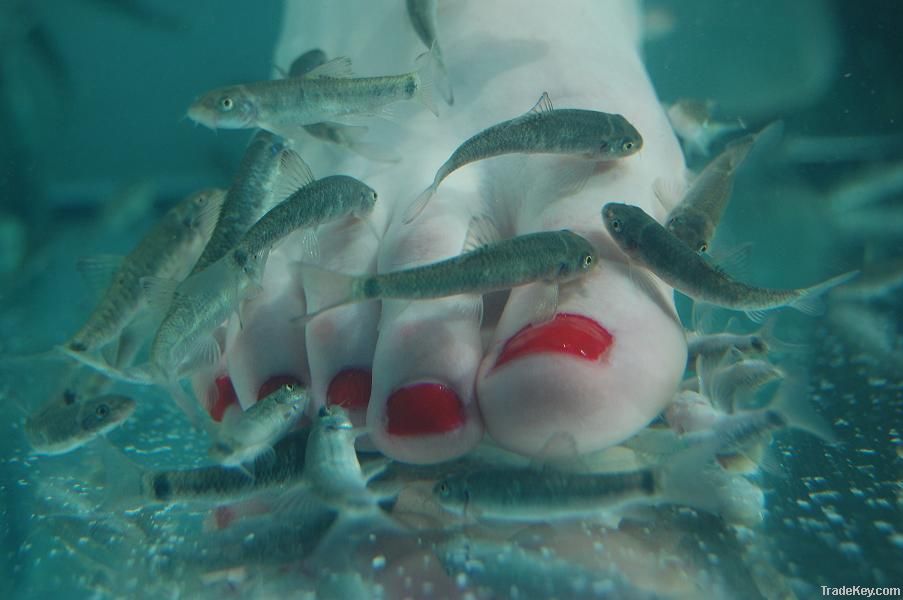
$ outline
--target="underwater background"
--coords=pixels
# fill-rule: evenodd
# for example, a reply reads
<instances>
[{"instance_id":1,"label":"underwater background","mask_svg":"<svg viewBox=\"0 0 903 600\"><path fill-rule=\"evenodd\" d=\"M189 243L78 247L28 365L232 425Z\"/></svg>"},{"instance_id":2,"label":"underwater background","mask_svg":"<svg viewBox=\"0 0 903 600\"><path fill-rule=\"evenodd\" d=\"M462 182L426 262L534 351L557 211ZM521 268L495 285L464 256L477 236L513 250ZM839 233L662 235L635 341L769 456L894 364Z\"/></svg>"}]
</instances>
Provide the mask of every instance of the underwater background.
<instances>
[{"instance_id":1,"label":"underwater background","mask_svg":"<svg viewBox=\"0 0 903 600\"><path fill-rule=\"evenodd\" d=\"M91 310L92 297L73 266L78 256L126 253L154 220L188 192L210 185L228 186L246 145L247 135L201 129L182 117L191 101L203 92L229 82L266 79L272 74L274 46L281 27L282 4L200 1L3 0L0 18L0 352L4 357L42 352L65 339ZM903 255L903 78L899 78L903 41L899 34L903 6L898 1L694 1L644 2L647 30L642 57L660 100L713 99L718 120L740 119L752 131L778 118L784 122L784 141L767 156L754 156L740 175L716 241L725 247L753 242L748 278L785 286L891 262ZM903 350L901 320L903 285L863 301L832 300L825 318L786 315L779 335L812 346L809 368L817 409L833 426L840 443L830 446L798 432L781 432L772 447L779 463L759 474L766 495L767 517L754 531L698 540L699 548L733 576L729 597L774 597L753 572L766 562L790 582L785 588L800 597L819 597L819 586L903 586ZM32 457L22 430L22 416L55 391L61 363L0 364L0 417L5 424L0 445L0 598L126 597L136 589L118 587L123 550L84 533L61 532L47 516L76 513L90 483L102 482L103 459L93 445L62 456ZM139 399L135 416L106 436L114 445L163 465L201 465L207 449L162 390L116 385ZM874 193L864 186L860 221L839 208L838 196L857 182L892 181ZM736 537L756 536L755 558L732 556ZM138 584L147 592L179 597L178 584L157 581ZM689 303L681 299L678 308L689 323ZM128 577L141 579L142 567L132 565ZM650 526L646 542L654 545L659 534ZM700 170L705 161L696 156L687 166ZM183 516L193 527L203 515Z\"/></svg>"}]
</instances>

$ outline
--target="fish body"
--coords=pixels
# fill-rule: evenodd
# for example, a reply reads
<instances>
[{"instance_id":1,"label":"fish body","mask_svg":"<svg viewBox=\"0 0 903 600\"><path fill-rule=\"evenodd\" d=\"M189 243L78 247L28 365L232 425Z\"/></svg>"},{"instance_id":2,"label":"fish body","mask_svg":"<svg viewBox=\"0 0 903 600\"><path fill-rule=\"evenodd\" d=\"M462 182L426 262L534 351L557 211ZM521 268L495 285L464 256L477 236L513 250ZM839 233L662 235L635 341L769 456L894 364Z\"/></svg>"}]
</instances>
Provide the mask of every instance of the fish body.
<instances>
[{"instance_id":1,"label":"fish body","mask_svg":"<svg viewBox=\"0 0 903 600\"><path fill-rule=\"evenodd\" d=\"M131 505L170 504L186 502L218 502L239 500L269 489L296 484L301 481L310 429L304 428L290 432L274 444L272 456L259 456L250 467L253 477L241 470L222 466L208 466L190 469L147 471L135 465L120 455L108 453L108 477L114 478L109 481L106 503L111 506Z\"/></svg>"},{"instance_id":2,"label":"fish body","mask_svg":"<svg viewBox=\"0 0 903 600\"><path fill-rule=\"evenodd\" d=\"M252 461L266 451L272 449L274 443L283 437L295 424L306 408L309 397L306 389L295 385L284 385L244 411L228 412L217 433L216 439L210 450L210 455L219 463L228 466L235 466Z\"/></svg>"},{"instance_id":3,"label":"fish body","mask_svg":"<svg viewBox=\"0 0 903 600\"><path fill-rule=\"evenodd\" d=\"M225 195L215 228L201 255L193 266L192 274L199 273L224 256L235 247L247 230L263 216L266 212L279 198L274 198L274 185L281 174L282 156L293 151L285 147L285 142L279 137L267 131L258 131L254 135L244 154L233 182Z\"/></svg>"},{"instance_id":4,"label":"fish body","mask_svg":"<svg viewBox=\"0 0 903 600\"><path fill-rule=\"evenodd\" d=\"M410 222L420 213L435 193L443 180L456 170L470 163L506 154L555 154L579 156L596 161L609 161L632 155L641 149L643 141L638 131L621 115L581 109L554 109L548 96L545 92L534 107L523 115L494 125L475 135L460 145L436 173L433 182L408 209L404 222Z\"/></svg>"},{"instance_id":5,"label":"fish body","mask_svg":"<svg viewBox=\"0 0 903 600\"><path fill-rule=\"evenodd\" d=\"M454 98L447 71L439 48L437 20L437 0L406 0L407 14L416 34L428 49L436 48L437 60L437 65L440 75L437 79L440 91L446 102L450 105L454 105Z\"/></svg>"},{"instance_id":6,"label":"fish body","mask_svg":"<svg viewBox=\"0 0 903 600\"><path fill-rule=\"evenodd\" d=\"M387 162L397 162L401 158L389 149L377 147L360 139L368 132L368 128L364 126L345 125L333 122L321 122L302 126L303 130L308 134L320 140L343 147L372 160ZM320 49L313 49L302 54L292 62L289 72L289 77L303 77L313 70L328 62L326 53Z\"/></svg>"},{"instance_id":7,"label":"fish body","mask_svg":"<svg viewBox=\"0 0 903 600\"><path fill-rule=\"evenodd\" d=\"M347 116L380 114L387 105L404 100L419 99L436 114L431 97L432 74L435 54L428 54L425 63L419 70L399 75L355 78L332 68L342 64L342 58L320 66L319 72L309 72L306 76L244 84L212 90L193 103L187 112L190 119L211 128L240 129L258 127L291 139L301 126L330 121Z\"/></svg>"},{"instance_id":8,"label":"fish body","mask_svg":"<svg viewBox=\"0 0 903 600\"><path fill-rule=\"evenodd\" d=\"M528 234L486 245L447 260L408 269L369 276L349 276L309 267L302 268L306 284L315 286L330 301L321 301L322 308L318 312L344 304L372 299L428 299L467 293L486 293L536 282L542 282L554 285L579 278L593 268L597 261L597 252L588 240L568 230L561 230Z\"/></svg>"},{"instance_id":9,"label":"fish body","mask_svg":"<svg viewBox=\"0 0 903 600\"><path fill-rule=\"evenodd\" d=\"M222 201L222 192L218 190L204 190L187 198L168 211L163 218L141 241L138 245L122 262L97 307L83 326L66 345L71 350L78 352L92 352L116 338L145 304L140 280L146 276L179 279L186 275L202 250L209 237Z\"/></svg>"},{"instance_id":10,"label":"fish body","mask_svg":"<svg viewBox=\"0 0 903 600\"><path fill-rule=\"evenodd\" d=\"M460 514L470 514L487 519L518 521L538 521L556 518L572 518L597 515L627 503L654 496L659 490L660 484L653 469L624 473L583 474L558 471L550 469L511 469L490 468L444 478L433 487L434 496L444 508Z\"/></svg>"},{"instance_id":11,"label":"fish body","mask_svg":"<svg viewBox=\"0 0 903 600\"><path fill-rule=\"evenodd\" d=\"M366 482L355 449L355 439L357 435L345 410L339 406L322 407L311 431L305 456L304 479L312 493L331 506L340 507L351 505L375 505L374 498L367 489Z\"/></svg>"},{"instance_id":12,"label":"fish body","mask_svg":"<svg viewBox=\"0 0 903 600\"><path fill-rule=\"evenodd\" d=\"M769 350L769 343L761 333L743 334L725 333L700 335L690 338L687 343L688 356L687 361L687 369L695 369L697 359L701 356L717 358L722 357L733 348L744 354L756 354L765 355Z\"/></svg>"},{"instance_id":13,"label":"fish body","mask_svg":"<svg viewBox=\"0 0 903 600\"><path fill-rule=\"evenodd\" d=\"M364 218L371 213L377 198L377 193L371 188L355 178L343 175L335 175L307 183L267 213L247 231L232 254L233 260L240 265L250 257L263 257L279 241L294 231L316 227L321 224L349 216Z\"/></svg>"},{"instance_id":14,"label":"fish body","mask_svg":"<svg viewBox=\"0 0 903 600\"><path fill-rule=\"evenodd\" d=\"M783 290L751 286L737 281L713 266L653 219L639 207L616 203L607 203L601 211L606 228L620 248L632 259L650 270L667 284L696 300L745 312L756 320L760 320L762 311L788 306L810 315L820 314L823 310L820 296L828 290L854 277L858 272L847 273L808 288Z\"/></svg>"},{"instance_id":15,"label":"fish body","mask_svg":"<svg viewBox=\"0 0 903 600\"><path fill-rule=\"evenodd\" d=\"M25 434L35 454L54 455L67 453L110 431L128 419L135 410L136 404L133 399L119 395L106 395L85 399L81 399L70 402L53 402L35 414L28 417L25 422Z\"/></svg>"},{"instance_id":16,"label":"fish body","mask_svg":"<svg viewBox=\"0 0 903 600\"><path fill-rule=\"evenodd\" d=\"M689 247L698 252L707 251L731 195L736 172L756 140L756 136L750 135L730 145L720 154L708 164L690 186L680 203L670 212L666 219L666 228Z\"/></svg>"}]
</instances>

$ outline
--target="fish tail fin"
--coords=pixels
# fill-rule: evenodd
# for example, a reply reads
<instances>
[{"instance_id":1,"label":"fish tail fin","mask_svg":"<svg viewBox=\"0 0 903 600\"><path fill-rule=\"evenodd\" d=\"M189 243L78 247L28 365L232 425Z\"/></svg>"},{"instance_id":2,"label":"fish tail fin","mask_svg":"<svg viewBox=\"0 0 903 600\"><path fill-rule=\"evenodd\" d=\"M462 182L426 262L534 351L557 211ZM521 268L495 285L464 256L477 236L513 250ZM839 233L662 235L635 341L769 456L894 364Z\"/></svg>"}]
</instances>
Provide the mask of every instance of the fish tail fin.
<instances>
[{"instance_id":1,"label":"fish tail fin","mask_svg":"<svg viewBox=\"0 0 903 600\"><path fill-rule=\"evenodd\" d=\"M194 398L182 389L178 382L170 382L163 386L176 404L187 417L192 426L207 433L213 440L216 434L216 428L215 423L210 417L199 401Z\"/></svg>"},{"instance_id":2,"label":"fish tail fin","mask_svg":"<svg viewBox=\"0 0 903 600\"><path fill-rule=\"evenodd\" d=\"M728 473L714 460L718 444L710 442L692 446L678 452L656 469L656 484L659 501L686 506L721 516L727 521L747 523L761 521L764 503L764 496L759 488L741 476Z\"/></svg>"},{"instance_id":3,"label":"fish tail fin","mask_svg":"<svg viewBox=\"0 0 903 600\"><path fill-rule=\"evenodd\" d=\"M148 473L145 469L131 460L118 448L108 441L101 444L101 458L103 465L102 485L103 493L100 508L107 512L132 509L141 506L144 502L145 480Z\"/></svg>"},{"instance_id":4,"label":"fish tail fin","mask_svg":"<svg viewBox=\"0 0 903 600\"><path fill-rule=\"evenodd\" d=\"M56 350L82 364L115 380L146 385L151 385L157 382L150 371L143 367L131 367L125 370L121 370L109 364L99 356L94 356L85 352L81 352L73 349L67 346L57 346Z\"/></svg>"},{"instance_id":5,"label":"fish tail fin","mask_svg":"<svg viewBox=\"0 0 903 600\"><path fill-rule=\"evenodd\" d=\"M435 194L438 186L438 182L435 182L424 190L405 211L403 218L403 224L409 224L417 218L422 212Z\"/></svg>"},{"instance_id":6,"label":"fish tail fin","mask_svg":"<svg viewBox=\"0 0 903 600\"><path fill-rule=\"evenodd\" d=\"M359 277L325 269L305 263L297 263L305 292L307 304L307 313L300 319L292 319L307 322L315 316L329 309L354 302L358 299L356 290Z\"/></svg>"},{"instance_id":7,"label":"fish tail fin","mask_svg":"<svg viewBox=\"0 0 903 600\"><path fill-rule=\"evenodd\" d=\"M419 79L419 83L416 94L421 103L438 118L439 114L433 95L436 87L436 77L437 73L441 74L443 71L441 55L438 46L435 42L429 52L420 55L417 59L417 74Z\"/></svg>"},{"instance_id":8,"label":"fish tail fin","mask_svg":"<svg viewBox=\"0 0 903 600\"><path fill-rule=\"evenodd\" d=\"M827 291L844 283L850 280L859 274L858 269L832 278L804 290L800 297L790 303L789 306L805 314L812 316L817 316L824 313L824 302L822 297Z\"/></svg>"},{"instance_id":9,"label":"fish tail fin","mask_svg":"<svg viewBox=\"0 0 903 600\"><path fill-rule=\"evenodd\" d=\"M830 425L825 418L818 414L809 400L810 395L808 374L801 368L794 368L789 371L787 376L776 393L769 407L780 415L789 427L799 429L815 436L827 443L832 444L837 442L837 438Z\"/></svg>"}]
</instances>

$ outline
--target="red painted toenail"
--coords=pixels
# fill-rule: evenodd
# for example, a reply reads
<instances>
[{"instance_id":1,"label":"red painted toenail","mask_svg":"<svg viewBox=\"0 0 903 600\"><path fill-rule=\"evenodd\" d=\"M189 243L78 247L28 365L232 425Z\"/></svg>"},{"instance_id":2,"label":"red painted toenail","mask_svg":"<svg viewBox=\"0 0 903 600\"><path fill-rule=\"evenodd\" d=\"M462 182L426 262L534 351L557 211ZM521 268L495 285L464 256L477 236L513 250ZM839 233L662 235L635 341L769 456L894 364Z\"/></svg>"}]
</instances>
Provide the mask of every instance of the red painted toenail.
<instances>
[{"instance_id":1,"label":"red painted toenail","mask_svg":"<svg viewBox=\"0 0 903 600\"><path fill-rule=\"evenodd\" d=\"M367 408L371 392L372 375L369 370L351 368L342 370L331 381L327 391L327 405L338 405L351 410Z\"/></svg>"},{"instance_id":2,"label":"red painted toenail","mask_svg":"<svg viewBox=\"0 0 903 600\"><path fill-rule=\"evenodd\" d=\"M221 421L228 407L234 404L238 404L238 398L230 378L226 374L216 378L214 383L216 396L210 408L210 413L213 420L217 422Z\"/></svg>"},{"instance_id":3,"label":"red painted toenail","mask_svg":"<svg viewBox=\"0 0 903 600\"><path fill-rule=\"evenodd\" d=\"M389 434L402 436L411 435L423 435L448 432L461 427L466 419L466 414L458 396L450 387L435 383L420 383L395 390L388 399L386 408L387 422L387 430Z\"/></svg>"},{"instance_id":4,"label":"red painted toenail","mask_svg":"<svg viewBox=\"0 0 903 600\"><path fill-rule=\"evenodd\" d=\"M284 385L292 385L290 384L300 385L301 383L297 378L291 375L277 375L269 378L261 385L256 396L258 401L272 393Z\"/></svg>"},{"instance_id":5,"label":"red painted toenail","mask_svg":"<svg viewBox=\"0 0 903 600\"><path fill-rule=\"evenodd\" d=\"M581 315L571 314L558 314L552 321L536 326L528 325L507 341L496 362L494 368L521 357L541 353L556 353L573 355L591 361L599 360L613 344L613 336L594 320Z\"/></svg>"}]
</instances>

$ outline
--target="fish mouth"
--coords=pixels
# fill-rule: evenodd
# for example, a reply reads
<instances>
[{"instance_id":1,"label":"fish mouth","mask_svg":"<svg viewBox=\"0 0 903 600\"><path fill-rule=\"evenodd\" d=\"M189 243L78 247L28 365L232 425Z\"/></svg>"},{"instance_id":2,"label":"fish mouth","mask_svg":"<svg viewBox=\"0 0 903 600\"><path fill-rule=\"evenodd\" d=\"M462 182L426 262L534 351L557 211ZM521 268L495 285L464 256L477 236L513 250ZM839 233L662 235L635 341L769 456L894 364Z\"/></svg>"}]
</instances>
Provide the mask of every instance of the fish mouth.
<instances>
[{"instance_id":1,"label":"fish mouth","mask_svg":"<svg viewBox=\"0 0 903 600\"><path fill-rule=\"evenodd\" d=\"M613 344L614 339L611 333L596 321L583 315L568 313L556 314L551 321L537 325L528 325L506 341L496 360L492 370L497 369L506 364L528 356L539 354L560 354L574 357L591 362L597 362L604 359Z\"/></svg>"}]
</instances>

